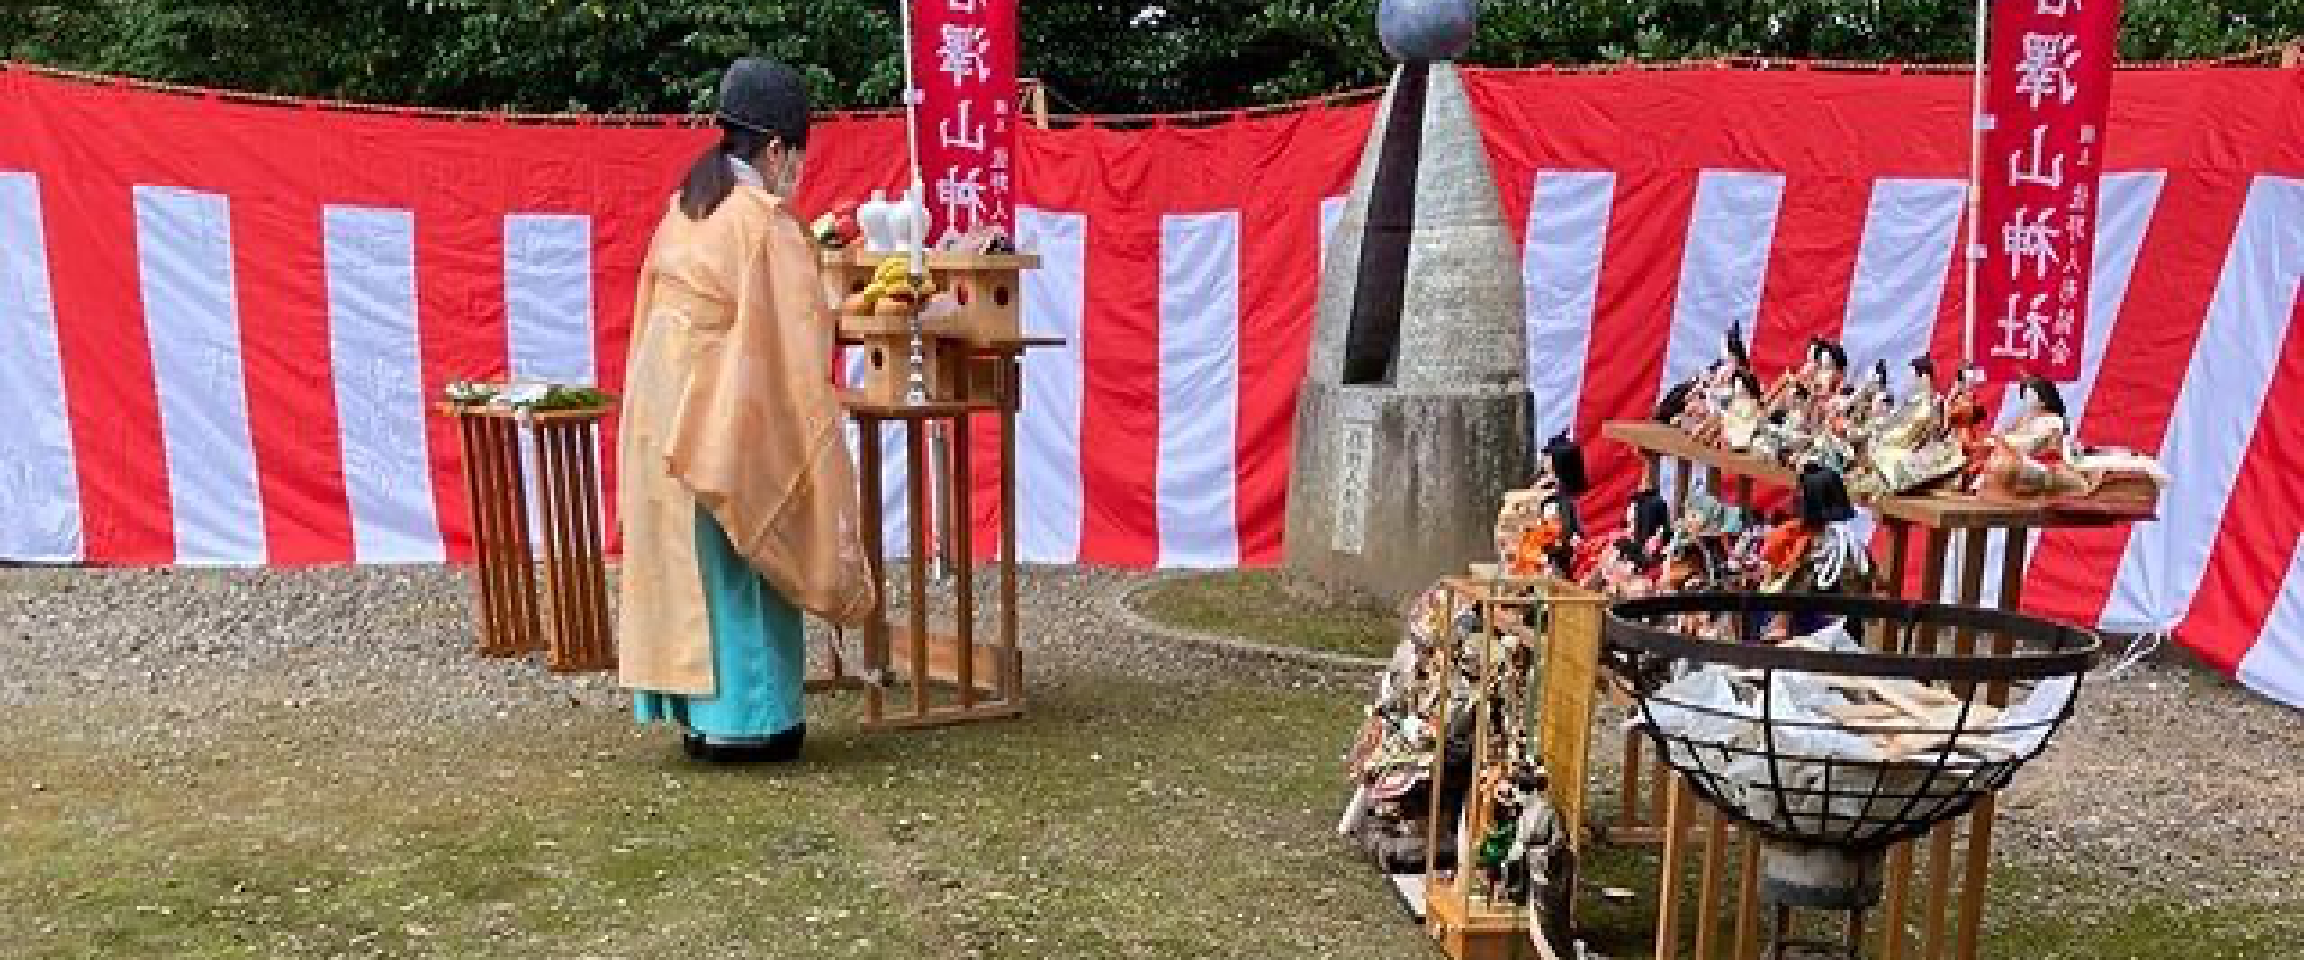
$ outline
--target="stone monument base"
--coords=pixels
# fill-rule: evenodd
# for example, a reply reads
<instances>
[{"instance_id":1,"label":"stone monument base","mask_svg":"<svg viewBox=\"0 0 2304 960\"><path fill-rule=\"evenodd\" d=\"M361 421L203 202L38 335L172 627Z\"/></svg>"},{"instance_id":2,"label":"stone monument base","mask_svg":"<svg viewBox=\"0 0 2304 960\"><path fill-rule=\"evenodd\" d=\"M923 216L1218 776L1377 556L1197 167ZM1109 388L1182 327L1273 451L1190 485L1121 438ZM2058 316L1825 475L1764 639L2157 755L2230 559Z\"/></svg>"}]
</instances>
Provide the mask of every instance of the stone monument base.
<instances>
[{"instance_id":1,"label":"stone monument base","mask_svg":"<svg viewBox=\"0 0 2304 960\"><path fill-rule=\"evenodd\" d=\"M1470 563L1495 559L1494 520L1504 493L1525 485L1533 475L1529 442L1533 414L1530 394L1521 386L1453 391L1407 390L1387 385L1354 386L1306 382L1300 395L1294 436L1319 449L1297 449L1286 520L1286 568L1291 578L1317 586L1339 600L1393 606Z\"/></svg>"}]
</instances>

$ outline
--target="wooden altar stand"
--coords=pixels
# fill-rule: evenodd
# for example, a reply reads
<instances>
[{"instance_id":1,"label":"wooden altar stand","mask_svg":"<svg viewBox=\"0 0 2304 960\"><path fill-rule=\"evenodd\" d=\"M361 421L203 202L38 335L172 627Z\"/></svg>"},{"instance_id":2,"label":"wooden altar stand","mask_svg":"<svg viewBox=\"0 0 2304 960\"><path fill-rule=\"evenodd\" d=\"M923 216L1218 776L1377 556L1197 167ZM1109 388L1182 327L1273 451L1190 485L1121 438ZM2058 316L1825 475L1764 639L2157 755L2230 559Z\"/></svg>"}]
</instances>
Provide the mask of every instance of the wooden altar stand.
<instances>
[{"instance_id":1,"label":"wooden altar stand","mask_svg":"<svg viewBox=\"0 0 2304 960\"><path fill-rule=\"evenodd\" d=\"M927 270L962 304L957 314L922 324L923 401L906 398L911 316L841 316L839 342L866 351L865 380L842 393L841 402L856 425L861 534L877 588L875 607L861 633L863 664L854 674L835 652L827 674L810 679L809 690L856 689L864 694L862 726L868 730L896 730L1016 717L1024 711L1023 669L1018 637L1015 438L1022 397L1022 361L1028 350L1062 345L1061 340L1020 335L1020 271L1038 266L1037 257L933 252L925 256ZM979 623L973 538L974 493L971 420L979 415L997 418L1000 453L996 608L986 625ZM904 604L892 604L889 547L884 541L882 429L893 426L903 437L908 544L896 581L904 584ZM900 254L832 249L821 256L826 291L834 301L860 290L883 260ZM941 612L932 600L930 568L941 550L950 570L950 598ZM946 445L940 458L930 451L939 432ZM941 545L931 536L934 529L947 532Z\"/></svg>"},{"instance_id":2,"label":"wooden altar stand","mask_svg":"<svg viewBox=\"0 0 2304 960\"><path fill-rule=\"evenodd\" d=\"M1622 807L1609 833L1612 841L1663 843L1656 960L1745 960L1759 956L1758 845L1747 830L1703 804L1662 762L1641 758L1644 736L1627 734ZM1890 596L1905 599L1909 547L1915 534L1926 538L1914 600L1981 606L1989 554L1997 534L2002 560L1998 609L2020 611L2025 557L2032 530L2112 526L2150 517L2063 512L2028 503L1984 500L1964 494L1885 497L1868 505L1885 529L1892 555L1884 572ZM1876 960L1975 960L1986 899L1996 803L1988 793L1968 815L1943 823L1926 838L1891 847L1886 864L1885 893L1866 941ZM1707 469L1713 482L1734 478L1737 503L1749 506L1754 482L1796 489L1797 474L1769 460L1700 444L1676 427L1641 420L1605 423L1602 435L1640 450L1654 479L1664 459L1679 461L1668 500L1677 512L1689 493L1696 466ZM1923 651L1973 652L1976 638L1965 633L1946 638L1928 630L1913 639ZM1693 858L1700 876L1693 899L1681 882L1684 858ZM1946 572L1957 574L1957 596L1946 596ZM1692 926L1694 943L1682 953L1680 931ZM1867 639L1876 645L1887 643L1885 630Z\"/></svg>"},{"instance_id":3,"label":"wooden altar stand","mask_svg":"<svg viewBox=\"0 0 2304 960\"><path fill-rule=\"evenodd\" d=\"M505 406L440 404L439 411L457 421L476 562L479 652L486 657L517 657L542 650L548 670L563 673L607 671L616 667L615 651L608 609L600 474L595 454L602 410L545 411L522 415ZM530 513L529 480L534 479L536 508ZM522 458L522 434L528 439L529 464Z\"/></svg>"}]
</instances>

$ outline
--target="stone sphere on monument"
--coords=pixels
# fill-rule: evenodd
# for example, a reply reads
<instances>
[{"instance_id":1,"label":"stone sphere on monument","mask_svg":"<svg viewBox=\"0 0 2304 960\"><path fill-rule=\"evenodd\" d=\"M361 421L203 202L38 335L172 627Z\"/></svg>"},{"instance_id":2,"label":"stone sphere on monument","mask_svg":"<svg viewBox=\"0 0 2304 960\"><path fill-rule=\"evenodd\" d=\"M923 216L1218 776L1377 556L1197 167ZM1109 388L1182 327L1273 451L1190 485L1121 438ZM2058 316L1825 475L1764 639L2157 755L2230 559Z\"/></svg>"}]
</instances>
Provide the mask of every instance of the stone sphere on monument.
<instances>
[{"instance_id":1,"label":"stone sphere on monument","mask_svg":"<svg viewBox=\"0 0 2304 960\"><path fill-rule=\"evenodd\" d=\"M1377 15L1378 32L1385 49L1394 59L1406 62L1452 61L1460 57L1469 49L1476 31L1478 0L1381 0Z\"/></svg>"}]
</instances>

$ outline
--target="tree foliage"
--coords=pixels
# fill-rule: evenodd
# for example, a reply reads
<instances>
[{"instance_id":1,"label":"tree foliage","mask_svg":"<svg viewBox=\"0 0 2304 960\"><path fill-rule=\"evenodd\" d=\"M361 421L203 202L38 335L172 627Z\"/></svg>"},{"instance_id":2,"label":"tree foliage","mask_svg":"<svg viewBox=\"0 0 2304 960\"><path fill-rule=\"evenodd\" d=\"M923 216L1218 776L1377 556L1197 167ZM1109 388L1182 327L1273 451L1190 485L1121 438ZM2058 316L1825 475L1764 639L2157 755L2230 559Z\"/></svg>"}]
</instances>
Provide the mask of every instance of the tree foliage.
<instances>
[{"instance_id":1,"label":"tree foliage","mask_svg":"<svg viewBox=\"0 0 2304 960\"><path fill-rule=\"evenodd\" d=\"M804 66L824 107L892 106L901 85L895 0L693 0L678 4L567 0L92 0L74 4L0 3L0 57L174 82L288 94L441 107L620 112L686 111L707 104L717 72L735 56L763 53ZM1045 79L1064 108L1103 113L1217 109L1280 101L1381 82L1388 67L1373 30L1376 0L1023 0L1024 73ZM1972 6L1937 0L1487 0L1471 62L1505 66L1748 55L1927 62L1962 61L1970 55ZM2125 0L2121 54L2131 59L2212 58L2304 36L2304 0Z\"/></svg>"}]
</instances>

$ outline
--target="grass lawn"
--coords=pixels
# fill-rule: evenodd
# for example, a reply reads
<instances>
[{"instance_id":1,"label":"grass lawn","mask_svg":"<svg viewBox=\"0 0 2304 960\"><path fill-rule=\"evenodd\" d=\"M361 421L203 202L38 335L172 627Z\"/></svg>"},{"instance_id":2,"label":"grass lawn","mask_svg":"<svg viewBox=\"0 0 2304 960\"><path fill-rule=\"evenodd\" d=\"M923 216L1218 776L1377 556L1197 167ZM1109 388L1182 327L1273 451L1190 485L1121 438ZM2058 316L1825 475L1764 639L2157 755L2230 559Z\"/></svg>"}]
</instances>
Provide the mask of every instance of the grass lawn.
<instances>
[{"instance_id":1,"label":"grass lawn","mask_svg":"<svg viewBox=\"0 0 2304 960\"><path fill-rule=\"evenodd\" d=\"M856 734L851 701L821 699L809 759L797 768L705 769L683 761L668 730L636 734L625 717L589 710L515 715L452 733L369 727L358 704L269 711L174 757L174 750L104 748L75 734L132 719L5 712L0 779L0 939L14 956L778 956L965 957L1419 956L1423 942L1373 876L1333 841L1339 747L1355 705L1337 695L1240 689L1189 691L1105 681L1036 690L1031 716L1018 722L895 736Z\"/></svg>"},{"instance_id":2,"label":"grass lawn","mask_svg":"<svg viewBox=\"0 0 2304 960\"><path fill-rule=\"evenodd\" d=\"M1188 575L1160 582L1138 592L1131 601L1137 611L1160 623L1199 632L1231 636L1274 645L1292 646L1376 658L1389 657L1400 638L1400 620L1393 614L1356 607L1340 607L1308 603L1287 592L1277 571L1255 570Z\"/></svg>"},{"instance_id":3,"label":"grass lawn","mask_svg":"<svg viewBox=\"0 0 2304 960\"><path fill-rule=\"evenodd\" d=\"M2167 892L2137 890L2096 877L2010 865L2003 861L1993 874L1979 954L1995 960L2175 960L2179 958L2243 958L2277 960L2298 956L2296 944L2304 941L2304 920L2291 908L2260 904L2198 906ZM1588 892L1607 885L1632 890L1634 898L1614 903L1592 894L1579 903L1578 919L1588 944L1610 958L1652 957L1660 859L1658 849L1592 845L1583 878ZM1841 934L1836 915L1812 911L1795 914L1804 937L1831 941ZM1700 877L1696 856L1684 857L1684 895L1693 895ZM1714 935L1725 937L1733 930L1733 910L1720 911ZM1680 925L1683 946L1694 943L1695 921L1685 912ZM1923 894L1914 890L1906 918L1912 923L1924 904ZM1723 884L1732 889L1736 859L1729 859ZM1868 958L1879 954L1876 933L1867 942ZM1916 956L1921 949L1916 938L1905 955Z\"/></svg>"},{"instance_id":4,"label":"grass lawn","mask_svg":"<svg viewBox=\"0 0 2304 960\"><path fill-rule=\"evenodd\" d=\"M0 695L0 954L12 957L447 957L1438 958L1378 877L1332 833L1344 796L1339 761L1364 707L1364 678L1325 683L1315 672L1181 651L1087 623L1051 629L1036 659L1025 719L949 730L864 736L847 694L813 700L809 757L790 768L712 768L682 760L669 728L637 729L600 689L533 680L514 669L418 672L424 648L374 659L378 672L354 672L324 645L282 645L263 669L188 658L188 674L141 682L130 672ZM2274 860L2294 848L2218 808L2160 818L2147 837L2197 821L2261 846L2080 841L2061 870L2005 855L1986 924L1985 956L2001 960L2292 959L2304 936L2294 885L2244 880L2244 848ZM1369 637L1364 653L1389 651L1391 618L1301 610L1264 573L1198 594L1212 629L1271 641L1276 635ZM1614 850L1587 863L1586 881L1639 891L1627 904L1587 899L1588 935L1615 960L1644 957L1654 904L1652 852ZM2225 798L2228 775L2157 785L2094 760L2071 768L2118 785L2074 808L2091 817L2133 817L2124 800L2149 789ZM2009 830L2061 814L2010 805ZM52 637L8 648L30 656L63 656ZM1596 805L1605 814L1612 777L1602 768ZM400 676L441 677L435 692Z\"/></svg>"}]
</instances>

